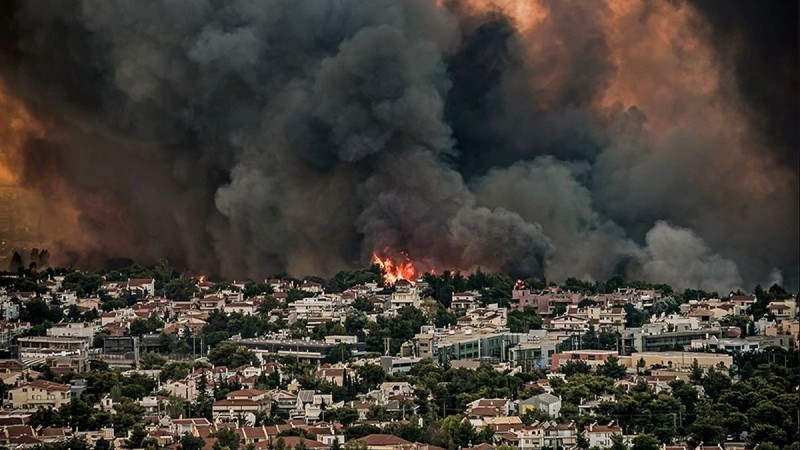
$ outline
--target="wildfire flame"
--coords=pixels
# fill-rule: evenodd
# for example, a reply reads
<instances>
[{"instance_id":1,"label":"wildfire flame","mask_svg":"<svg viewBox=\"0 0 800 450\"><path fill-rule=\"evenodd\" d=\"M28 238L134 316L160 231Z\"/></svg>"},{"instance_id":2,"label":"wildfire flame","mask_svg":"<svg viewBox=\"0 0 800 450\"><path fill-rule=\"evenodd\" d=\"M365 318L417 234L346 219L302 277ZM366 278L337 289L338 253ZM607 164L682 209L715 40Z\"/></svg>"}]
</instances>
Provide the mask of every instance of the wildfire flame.
<instances>
[{"instance_id":1,"label":"wildfire flame","mask_svg":"<svg viewBox=\"0 0 800 450\"><path fill-rule=\"evenodd\" d=\"M198 281L198 285L199 284L205 283L207 279L207 275L203 274L199 275L198 275L194 278Z\"/></svg>"},{"instance_id":2,"label":"wildfire flame","mask_svg":"<svg viewBox=\"0 0 800 450\"><path fill-rule=\"evenodd\" d=\"M373 253L372 259L373 263L378 265L384 273L384 280L386 283L393 284L400 280L404 280L412 282L416 280L418 272L416 268L408 255L404 253L400 253L404 259L403 261L395 261L387 256L381 258L377 253Z\"/></svg>"}]
</instances>

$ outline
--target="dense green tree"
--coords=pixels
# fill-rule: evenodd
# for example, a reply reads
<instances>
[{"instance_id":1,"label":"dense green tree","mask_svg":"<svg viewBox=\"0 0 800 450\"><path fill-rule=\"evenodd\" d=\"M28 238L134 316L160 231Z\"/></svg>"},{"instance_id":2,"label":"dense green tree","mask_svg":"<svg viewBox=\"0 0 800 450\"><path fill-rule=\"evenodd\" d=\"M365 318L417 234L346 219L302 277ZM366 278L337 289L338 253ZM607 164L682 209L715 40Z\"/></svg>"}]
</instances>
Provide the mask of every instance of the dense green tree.
<instances>
[{"instance_id":1,"label":"dense green tree","mask_svg":"<svg viewBox=\"0 0 800 450\"><path fill-rule=\"evenodd\" d=\"M347 406L342 407L326 411L326 417L329 421L334 420L342 424L343 426L348 427L354 423L359 419L359 413L355 408Z\"/></svg>"},{"instance_id":2,"label":"dense green tree","mask_svg":"<svg viewBox=\"0 0 800 450\"><path fill-rule=\"evenodd\" d=\"M72 398L69 403L63 405L57 410L54 422L74 429L85 430L91 429L92 416L94 412L92 406L81 398Z\"/></svg>"},{"instance_id":3,"label":"dense green tree","mask_svg":"<svg viewBox=\"0 0 800 450\"><path fill-rule=\"evenodd\" d=\"M476 433L474 428L464 415L459 414L446 417L442 420L439 426L441 434L443 438L445 446L448 450L457 450L464 447L468 447L476 438Z\"/></svg>"},{"instance_id":4,"label":"dense green tree","mask_svg":"<svg viewBox=\"0 0 800 450\"><path fill-rule=\"evenodd\" d=\"M596 371L597 375L617 379L623 378L626 375L627 369L619 363L619 358L613 357L615 356L611 356L601 365L597 366Z\"/></svg>"},{"instance_id":5,"label":"dense green tree","mask_svg":"<svg viewBox=\"0 0 800 450\"><path fill-rule=\"evenodd\" d=\"M612 435L610 439L612 444L610 448L610 450L628 450L628 446L624 443L624 439L622 435L617 434L613 435Z\"/></svg>"},{"instance_id":6,"label":"dense green tree","mask_svg":"<svg viewBox=\"0 0 800 450\"><path fill-rule=\"evenodd\" d=\"M659 441L655 436L648 434L639 434L632 439L632 450L658 450L662 447Z\"/></svg>"},{"instance_id":7,"label":"dense green tree","mask_svg":"<svg viewBox=\"0 0 800 450\"><path fill-rule=\"evenodd\" d=\"M541 329L542 323L542 318L538 315L534 309L529 307L523 311L515 310L508 311L507 325L510 331L516 333L526 333L531 330Z\"/></svg>"},{"instance_id":8,"label":"dense green tree","mask_svg":"<svg viewBox=\"0 0 800 450\"><path fill-rule=\"evenodd\" d=\"M361 384L363 384L366 389L373 389L386 380L387 374L384 368L375 364L365 364L356 368L356 372Z\"/></svg>"},{"instance_id":9,"label":"dense green tree","mask_svg":"<svg viewBox=\"0 0 800 450\"><path fill-rule=\"evenodd\" d=\"M146 439L148 435L146 430L140 425L135 425L132 429L128 438L123 445L126 448L130 449L134 449L143 448L142 442Z\"/></svg>"},{"instance_id":10,"label":"dense green tree","mask_svg":"<svg viewBox=\"0 0 800 450\"><path fill-rule=\"evenodd\" d=\"M62 282L62 286L64 290L75 291L79 297L88 297L96 294L103 281L99 275L91 273L86 273L78 271L74 271L65 276Z\"/></svg>"},{"instance_id":11,"label":"dense green tree","mask_svg":"<svg viewBox=\"0 0 800 450\"><path fill-rule=\"evenodd\" d=\"M649 321L650 315L646 312L637 309L631 304L629 303L624 305L624 308L626 316L626 328L637 328L641 326Z\"/></svg>"},{"instance_id":12,"label":"dense green tree","mask_svg":"<svg viewBox=\"0 0 800 450\"><path fill-rule=\"evenodd\" d=\"M189 300L197 291L196 280L190 278L178 277L180 278L175 278L165 283L163 288L165 297L171 300L182 301Z\"/></svg>"},{"instance_id":13,"label":"dense green tree","mask_svg":"<svg viewBox=\"0 0 800 450\"><path fill-rule=\"evenodd\" d=\"M113 417L113 422L115 430L115 433L124 435L128 430L141 420L145 409L137 403L128 398L123 398L119 403L115 403L114 408L116 413Z\"/></svg>"},{"instance_id":14,"label":"dense green tree","mask_svg":"<svg viewBox=\"0 0 800 450\"><path fill-rule=\"evenodd\" d=\"M44 300L38 297L29 300L24 303L20 311L20 319L29 322L33 325L37 325L46 322L56 323L62 320L64 316L62 310L57 306L51 305Z\"/></svg>"},{"instance_id":15,"label":"dense green tree","mask_svg":"<svg viewBox=\"0 0 800 450\"><path fill-rule=\"evenodd\" d=\"M263 282L258 282L248 281L245 285L243 291L243 296L247 299L261 295L273 294L273 290L271 286Z\"/></svg>"},{"instance_id":16,"label":"dense green tree","mask_svg":"<svg viewBox=\"0 0 800 450\"><path fill-rule=\"evenodd\" d=\"M578 374L587 374L591 372L591 366L584 361L580 360L569 360L561 367L560 371L568 377Z\"/></svg>"},{"instance_id":17,"label":"dense green tree","mask_svg":"<svg viewBox=\"0 0 800 450\"><path fill-rule=\"evenodd\" d=\"M257 365L259 360L257 356L250 350L233 343L222 343L213 348L208 354L208 360L215 366L226 366L230 368L234 368L246 364Z\"/></svg>"},{"instance_id":18,"label":"dense green tree","mask_svg":"<svg viewBox=\"0 0 800 450\"><path fill-rule=\"evenodd\" d=\"M200 437L196 437L186 432L180 441L179 448L181 450L201 450L204 448L205 444L204 440Z\"/></svg>"},{"instance_id":19,"label":"dense green tree","mask_svg":"<svg viewBox=\"0 0 800 450\"><path fill-rule=\"evenodd\" d=\"M238 450L241 444L241 438L239 434L235 429L229 428L224 428L212 434L211 433L211 437L216 437L220 445L228 448L231 450Z\"/></svg>"}]
</instances>

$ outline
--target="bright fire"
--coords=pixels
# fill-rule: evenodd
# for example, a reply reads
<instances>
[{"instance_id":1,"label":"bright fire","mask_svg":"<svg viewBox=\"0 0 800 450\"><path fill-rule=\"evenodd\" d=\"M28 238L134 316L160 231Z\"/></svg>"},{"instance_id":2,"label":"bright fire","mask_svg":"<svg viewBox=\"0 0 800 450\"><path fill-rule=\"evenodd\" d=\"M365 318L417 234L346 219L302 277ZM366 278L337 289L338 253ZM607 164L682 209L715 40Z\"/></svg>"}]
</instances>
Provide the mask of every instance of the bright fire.
<instances>
[{"instance_id":1,"label":"bright fire","mask_svg":"<svg viewBox=\"0 0 800 450\"><path fill-rule=\"evenodd\" d=\"M388 257L381 258L377 253L373 253L372 261L380 267L384 273L384 281L390 284L394 284L401 279L412 282L416 280L418 272L413 263L407 254L401 252L401 254L405 261L394 261Z\"/></svg>"}]
</instances>

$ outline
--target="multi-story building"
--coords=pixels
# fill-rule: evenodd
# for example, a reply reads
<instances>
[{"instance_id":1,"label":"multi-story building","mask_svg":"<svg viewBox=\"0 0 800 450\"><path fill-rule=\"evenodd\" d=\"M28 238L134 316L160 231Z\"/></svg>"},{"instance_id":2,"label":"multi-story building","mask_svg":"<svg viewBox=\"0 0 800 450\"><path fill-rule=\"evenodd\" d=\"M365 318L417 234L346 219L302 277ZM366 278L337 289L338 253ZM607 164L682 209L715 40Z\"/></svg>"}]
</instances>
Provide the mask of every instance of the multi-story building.
<instances>
[{"instance_id":1,"label":"multi-story building","mask_svg":"<svg viewBox=\"0 0 800 450\"><path fill-rule=\"evenodd\" d=\"M54 324L51 328L47 329L47 336L54 337L65 337L87 339L91 339L99 329L99 327L90 322L75 322L73 323L64 323Z\"/></svg>"},{"instance_id":2,"label":"multi-story building","mask_svg":"<svg viewBox=\"0 0 800 450\"><path fill-rule=\"evenodd\" d=\"M540 332L541 336L531 336L530 334L527 342L521 342L509 348L509 363L513 366L522 368L523 371L529 371L533 369L540 369L549 368L552 364L552 356L558 353L570 349L571 345L571 340L570 336L562 335L560 336L544 332Z\"/></svg>"},{"instance_id":3,"label":"multi-story building","mask_svg":"<svg viewBox=\"0 0 800 450\"><path fill-rule=\"evenodd\" d=\"M409 281L401 279L395 283L395 290L391 295L389 299L389 310L397 310L407 306L420 307L421 303L421 299L416 286Z\"/></svg>"},{"instance_id":4,"label":"multi-story building","mask_svg":"<svg viewBox=\"0 0 800 450\"><path fill-rule=\"evenodd\" d=\"M56 409L65 404L69 403L71 399L71 389L69 385L42 380L35 380L31 382L9 390L6 395L5 404L13 408L36 409L40 407L49 407Z\"/></svg>"},{"instance_id":5,"label":"multi-story building","mask_svg":"<svg viewBox=\"0 0 800 450\"><path fill-rule=\"evenodd\" d=\"M88 356L90 344L90 340L81 338L58 337L42 336L26 336L17 339L19 356L24 365L29 367L34 365L46 363L47 359L52 357L69 356L75 357L84 360L88 360Z\"/></svg>"},{"instance_id":6,"label":"multi-story building","mask_svg":"<svg viewBox=\"0 0 800 450\"><path fill-rule=\"evenodd\" d=\"M552 356L552 364L553 368L559 368L565 365L567 361L582 361L593 367L603 364L609 357L619 357L618 351L584 349L586 350L572 350L557 354Z\"/></svg>"}]
</instances>

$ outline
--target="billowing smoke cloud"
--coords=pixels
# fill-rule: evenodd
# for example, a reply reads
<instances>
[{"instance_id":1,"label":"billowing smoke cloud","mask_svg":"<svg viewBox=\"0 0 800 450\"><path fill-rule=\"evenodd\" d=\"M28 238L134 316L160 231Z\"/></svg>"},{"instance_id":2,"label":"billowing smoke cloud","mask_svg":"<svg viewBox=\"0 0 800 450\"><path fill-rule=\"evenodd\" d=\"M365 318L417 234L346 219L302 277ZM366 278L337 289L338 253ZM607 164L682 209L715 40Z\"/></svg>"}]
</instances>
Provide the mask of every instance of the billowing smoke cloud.
<instances>
[{"instance_id":1,"label":"billowing smoke cloud","mask_svg":"<svg viewBox=\"0 0 800 450\"><path fill-rule=\"evenodd\" d=\"M372 253L407 254L423 269L503 270L519 275L600 279L616 274L720 290L781 278L796 288L798 280L797 171L771 148L782 134L761 127L764 108L750 107L730 63L737 53L722 50L708 20L692 5L678 2L606 3L532 1L438 2L431 0L212 2L75 0L13 5L12 33L4 38L2 79L42 129L0 163L7 173L26 169L18 184L49 195L75 217L71 232L60 235L51 259L91 265L113 256L128 256L147 262L164 256L188 268L256 278L275 272L328 274L368 262Z\"/></svg>"},{"instance_id":2,"label":"billowing smoke cloud","mask_svg":"<svg viewBox=\"0 0 800 450\"><path fill-rule=\"evenodd\" d=\"M690 230L671 226L665 222L658 222L646 235L645 257L642 269L645 276L650 279L660 279L669 284L677 286L693 286L710 291L728 289L732 286L740 286L742 281L735 263L714 253L703 240Z\"/></svg>"}]
</instances>

